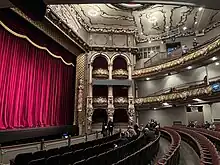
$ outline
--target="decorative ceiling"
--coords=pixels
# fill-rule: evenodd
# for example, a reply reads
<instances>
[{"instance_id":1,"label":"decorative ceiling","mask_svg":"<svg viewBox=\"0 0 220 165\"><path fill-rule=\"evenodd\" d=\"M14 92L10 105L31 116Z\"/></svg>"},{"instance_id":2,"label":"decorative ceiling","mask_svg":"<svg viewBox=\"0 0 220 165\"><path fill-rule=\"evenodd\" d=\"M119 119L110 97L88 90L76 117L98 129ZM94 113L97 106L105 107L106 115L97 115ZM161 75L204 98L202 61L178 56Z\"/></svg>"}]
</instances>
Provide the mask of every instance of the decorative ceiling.
<instances>
[{"instance_id":1,"label":"decorative ceiling","mask_svg":"<svg viewBox=\"0 0 220 165\"><path fill-rule=\"evenodd\" d=\"M49 7L54 12L71 28L76 31L80 28L83 27L90 32L122 33L131 33L135 34L137 42L142 42L166 39L173 36L178 37L198 34L207 32L216 27L220 25L220 11L216 10L197 8L190 6L161 5L155 5L127 4L85 4L71 5L50 5Z\"/></svg>"}]
</instances>

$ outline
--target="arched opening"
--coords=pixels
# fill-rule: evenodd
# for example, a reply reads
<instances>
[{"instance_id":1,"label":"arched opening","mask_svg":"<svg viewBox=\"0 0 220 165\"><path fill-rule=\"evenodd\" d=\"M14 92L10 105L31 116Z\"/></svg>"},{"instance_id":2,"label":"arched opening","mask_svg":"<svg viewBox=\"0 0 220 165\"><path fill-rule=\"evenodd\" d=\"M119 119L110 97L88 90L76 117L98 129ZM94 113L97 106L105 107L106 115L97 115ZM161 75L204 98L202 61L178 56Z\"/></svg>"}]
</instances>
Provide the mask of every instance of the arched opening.
<instances>
[{"instance_id":1,"label":"arched opening","mask_svg":"<svg viewBox=\"0 0 220 165\"><path fill-rule=\"evenodd\" d=\"M105 122L107 123L108 117L107 113L105 109L95 109L92 116L92 131L101 131L102 127L102 123Z\"/></svg>"},{"instance_id":2,"label":"arched opening","mask_svg":"<svg viewBox=\"0 0 220 165\"><path fill-rule=\"evenodd\" d=\"M108 119L107 114L107 113L105 109L95 109L93 113L92 120L92 124L99 123L107 122L107 117Z\"/></svg>"},{"instance_id":3,"label":"arched opening","mask_svg":"<svg viewBox=\"0 0 220 165\"><path fill-rule=\"evenodd\" d=\"M126 79L128 78L128 74L127 63L123 56L118 56L114 59L113 64L113 68L112 77L115 79Z\"/></svg>"},{"instance_id":4,"label":"arched opening","mask_svg":"<svg viewBox=\"0 0 220 165\"><path fill-rule=\"evenodd\" d=\"M123 58L125 57L123 57L119 55L119 56L116 57L113 62L113 70L120 69L128 70L127 69L127 63L125 59Z\"/></svg>"},{"instance_id":5,"label":"arched opening","mask_svg":"<svg viewBox=\"0 0 220 165\"><path fill-rule=\"evenodd\" d=\"M108 67L108 63L107 59L103 56L99 55L101 56L96 57L93 62L92 64L93 68L92 75L93 78L103 79L107 79L109 76Z\"/></svg>"},{"instance_id":6,"label":"arched opening","mask_svg":"<svg viewBox=\"0 0 220 165\"><path fill-rule=\"evenodd\" d=\"M125 109L115 109L114 116L113 115L114 119L114 123L128 123L128 119L127 110Z\"/></svg>"}]
</instances>

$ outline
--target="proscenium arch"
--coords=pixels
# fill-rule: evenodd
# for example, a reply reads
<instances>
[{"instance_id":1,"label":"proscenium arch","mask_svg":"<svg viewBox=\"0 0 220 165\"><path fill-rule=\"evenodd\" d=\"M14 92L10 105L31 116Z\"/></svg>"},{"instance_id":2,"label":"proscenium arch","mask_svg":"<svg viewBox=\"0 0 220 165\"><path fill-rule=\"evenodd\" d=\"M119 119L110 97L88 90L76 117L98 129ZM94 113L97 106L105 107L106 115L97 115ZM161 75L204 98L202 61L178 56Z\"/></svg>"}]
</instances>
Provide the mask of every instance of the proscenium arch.
<instances>
[{"instance_id":1,"label":"proscenium arch","mask_svg":"<svg viewBox=\"0 0 220 165\"><path fill-rule=\"evenodd\" d=\"M93 63L96 58L96 57L100 56L104 57L107 61L108 65L109 65L111 60L110 59L108 55L104 53L95 53L95 55L94 53L90 59L89 63L92 64L93 64Z\"/></svg>"},{"instance_id":2,"label":"proscenium arch","mask_svg":"<svg viewBox=\"0 0 220 165\"><path fill-rule=\"evenodd\" d=\"M116 57L120 56L124 58L126 60L127 64L127 66L131 65L131 61L130 60L126 54L122 54L118 53L116 54L111 57L110 64L113 65L113 63Z\"/></svg>"}]
</instances>

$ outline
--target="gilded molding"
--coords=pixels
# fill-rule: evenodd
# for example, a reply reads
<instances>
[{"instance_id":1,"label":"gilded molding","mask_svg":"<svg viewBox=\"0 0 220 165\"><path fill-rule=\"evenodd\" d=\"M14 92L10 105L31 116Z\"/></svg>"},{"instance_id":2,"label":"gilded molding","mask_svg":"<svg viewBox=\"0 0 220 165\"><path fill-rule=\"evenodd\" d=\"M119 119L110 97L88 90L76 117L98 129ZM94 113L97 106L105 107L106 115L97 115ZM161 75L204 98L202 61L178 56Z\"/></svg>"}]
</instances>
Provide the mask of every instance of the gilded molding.
<instances>
[{"instance_id":1,"label":"gilded molding","mask_svg":"<svg viewBox=\"0 0 220 165\"><path fill-rule=\"evenodd\" d=\"M109 71L106 69L98 68L100 69L94 69L92 72L92 76L95 78L103 78L108 79L109 75Z\"/></svg>"},{"instance_id":2,"label":"gilded molding","mask_svg":"<svg viewBox=\"0 0 220 165\"><path fill-rule=\"evenodd\" d=\"M159 65L146 68L135 70L133 71L132 78L139 78L147 76L149 76L152 74L158 73L166 69L171 69L185 63L194 61L194 62L202 57L206 57L212 54L220 49L220 39L217 40L202 48L194 52L187 55L183 56L179 58Z\"/></svg>"},{"instance_id":3,"label":"gilded molding","mask_svg":"<svg viewBox=\"0 0 220 165\"><path fill-rule=\"evenodd\" d=\"M112 72L112 76L113 78L122 79L127 79L128 77L128 71L123 69L116 69L118 70L113 70Z\"/></svg>"},{"instance_id":4,"label":"gilded molding","mask_svg":"<svg viewBox=\"0 0 220 165\"><path fill-rule=\"evenodd\" d=\"M160 103L168 101L174 101L179 99L184 100L185 100L190 97L197 97L203 95L207 95L212 94L212 87L210 86L205 86L207 87L202 87L194 89L187 89L184 91L180 92L176 92L167 94L163 94L158 96L152 96L141 98L136 98L135 100L135 104L136 106L140 106L145 104L156 103Z\"/></svg>"}]
</instances>

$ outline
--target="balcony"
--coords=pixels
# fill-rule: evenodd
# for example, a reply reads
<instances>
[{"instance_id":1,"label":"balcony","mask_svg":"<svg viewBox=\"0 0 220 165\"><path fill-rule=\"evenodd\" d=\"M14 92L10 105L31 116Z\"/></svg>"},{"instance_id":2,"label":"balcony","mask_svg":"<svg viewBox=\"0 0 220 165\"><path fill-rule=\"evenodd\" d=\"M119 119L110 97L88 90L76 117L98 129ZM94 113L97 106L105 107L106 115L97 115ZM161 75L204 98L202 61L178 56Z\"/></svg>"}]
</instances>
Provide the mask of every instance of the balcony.
<instances>
[{"instance_id":1,"label":"balcony","mask_svg":"<svg viewBox=\"0 0 220 165\"><path fill-rule=\"evenodd\" d=\"M93 78L102 79L108 79L109 75L109 73L107 69L104 69L101 68L93 70L92 74Z\"/></svg>"},{"instance_id":2,"label":"balcony","mask_svg":"<svg viewBox=\"0 0 220 165\"><path fill-rule=\"evenodd\" d=\"M99 97L94 97L93 100L93 107L96 108L107 108L108 101L106 97L101 96Z\"/></svg>"},{"instance_id":3,"label":"balcony","mask_svg":"<svg viewBox=\"0 0 220 165\"><path fill-rule=\"evenodd\" d=\"M112 75L113 78L116 79L127 79L128 77L128 71L123 69L116 69L118 70L113 70Z\"/></svg>"},{"instance_id":4,"label":"balcony","mask_svg":"<svg viewBox=\"0 0 220 165\"><path fill-rule=\"evenodd\" d=\"M115 97L114 100L114 104L115 108L121 108L119 107L123 108L127 108L128 104L128 98L126 97Z\"/></svg>"}]
</instances>

